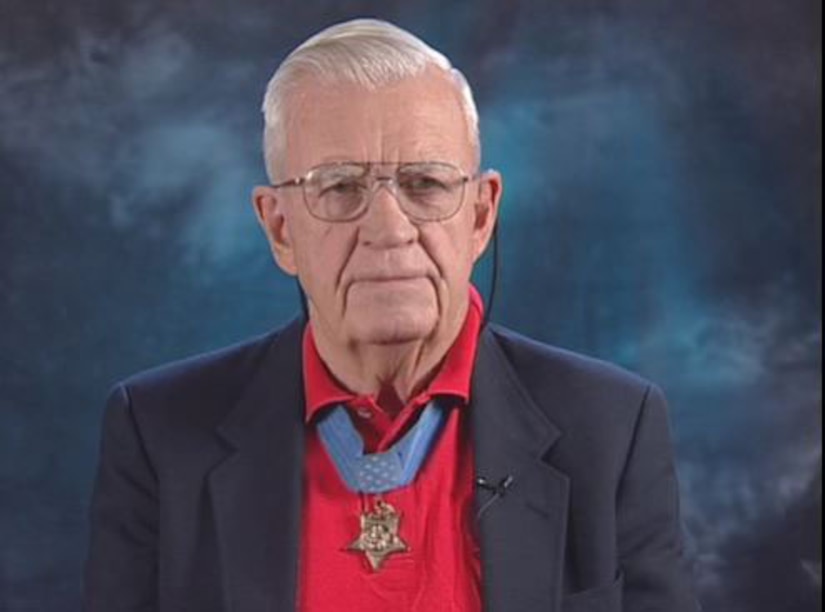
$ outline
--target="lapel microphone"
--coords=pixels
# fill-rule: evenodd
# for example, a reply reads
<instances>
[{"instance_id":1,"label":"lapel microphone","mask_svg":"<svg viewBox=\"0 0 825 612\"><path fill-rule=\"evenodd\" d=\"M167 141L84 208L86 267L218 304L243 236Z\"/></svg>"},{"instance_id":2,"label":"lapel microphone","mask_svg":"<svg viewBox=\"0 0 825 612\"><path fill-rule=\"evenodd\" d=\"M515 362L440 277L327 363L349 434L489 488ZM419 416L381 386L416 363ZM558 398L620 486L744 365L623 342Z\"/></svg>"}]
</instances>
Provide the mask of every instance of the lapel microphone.
<instances>
[{"instance_id":1,"label":"lapel microphone","mask_svg":"<svg viewBox=\"0 0 825 612\"><path fill-rule=\"evenodd\" d=\"M513 480L512 475L508 475L503 478L496 484L492 484L483 476L478 477L476 480L476 485L480 488L493 492L494 495L503 497Z\"/></svg>"},{"instance_id":2,"label":"lapel microphone","mask_svg":"<svg viewBox=\"0 0 825 612\"><path fill-rule=\"evenodd\" d=\"M480 519L483 513L499 498L503 498L507 490L513 481L513 475L507 475L496 484L492 484L483 476L476 477L476 485L480 488L492 492L492 496L486 501L476 514L476 520Z\"/></svg>"}]
</instances>

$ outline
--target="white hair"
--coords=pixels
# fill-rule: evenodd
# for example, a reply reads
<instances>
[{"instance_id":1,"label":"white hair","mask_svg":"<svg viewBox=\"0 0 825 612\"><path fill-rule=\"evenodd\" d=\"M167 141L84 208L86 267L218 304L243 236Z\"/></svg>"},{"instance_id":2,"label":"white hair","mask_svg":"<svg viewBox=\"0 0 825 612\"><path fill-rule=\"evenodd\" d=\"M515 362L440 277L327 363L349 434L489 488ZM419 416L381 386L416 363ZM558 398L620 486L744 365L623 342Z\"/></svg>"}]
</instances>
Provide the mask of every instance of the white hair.
<instances>
[{"instance_id":1,"label":"white hair","mask_svg":"<svg viewBox=\"0 0 825 612\"><path fill-rule=\"evenodd\" d=\"M443 55L412 34L388 22L374 19L356 19L329 27L311 37L291 52L277 69L268 84L262 106L264 116L263 151L267 172L271 182L276 182L275 162L285 154L285 130L286 100L298 81L307 76L314 77L324 83L351 82L372 89L421 74L429 66L436 66L449 74L454 80L467 121L470 139L475 151L477 164L480 160L480 145L477 110L471 89L462 73Z\"/></svg>"}]
</instances>

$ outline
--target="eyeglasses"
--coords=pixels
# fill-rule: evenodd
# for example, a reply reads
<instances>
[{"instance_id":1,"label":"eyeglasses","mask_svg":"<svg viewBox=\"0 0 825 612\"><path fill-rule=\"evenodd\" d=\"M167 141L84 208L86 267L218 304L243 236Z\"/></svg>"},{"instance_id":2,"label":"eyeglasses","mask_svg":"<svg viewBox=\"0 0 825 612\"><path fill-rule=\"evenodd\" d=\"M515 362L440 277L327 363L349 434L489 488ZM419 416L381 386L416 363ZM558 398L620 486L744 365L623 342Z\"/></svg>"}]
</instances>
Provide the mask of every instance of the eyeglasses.
<instances>
[{"instance_id":1,"label":"eyeglasses","mask_svg":"<svg viewBox=\"0 0 825 612\"><path fill-rule=\"evenodd\" d=\"M343 222L355 220L366 212L379 186L385 185L395 197L404 213L411 219L419 222L442 221L454 216L462 205L466 184L478 177L478 173L469 177L453 165L443 162L386 163L382 162L342 162L320 165L312 168L304 176L290 179L271 186L277 188L300 186L309 214L321 220L331 222ZM394 166L394 173L385 174L375 170Z\"/></svg>"}]
</instances>

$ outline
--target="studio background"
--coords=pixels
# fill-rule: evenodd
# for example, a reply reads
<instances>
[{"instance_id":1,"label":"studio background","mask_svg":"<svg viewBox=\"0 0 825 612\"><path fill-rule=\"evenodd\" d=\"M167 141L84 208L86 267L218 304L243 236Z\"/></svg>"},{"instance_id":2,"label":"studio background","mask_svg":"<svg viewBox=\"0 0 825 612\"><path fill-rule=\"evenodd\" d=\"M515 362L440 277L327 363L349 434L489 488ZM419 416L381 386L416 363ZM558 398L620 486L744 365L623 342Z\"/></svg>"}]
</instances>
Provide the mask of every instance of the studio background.
<instances>
[{"instance_id":1,"label":"studio background","mask_svg":"<svg viewBox=\"0 0 825 612\"><path fill-rule=\"evenodd\" d=\"M289 320L299 310L294 283L276 271L248 200L252 185L266 180L260 155L260 102L267 79L288 50L324 26L356 16L381 16L409 29L448 55L473 84L480 109L485 164L504 173L505 191L500 223L501 269L493 319L539 339L616 362L658 382L668 394L681 483L684 520L701 598L707 612L812 612L821 606L821 282L821 3L803 0L500 2L332 2L101 0L0 0L0 474L0 609L7 612L77 610L88 534L87 508L97 457L103 401L113 382L138 370L260 334ZM489 291L488 261L476 277L483 294Z\"/></svg>"}]
</instances>

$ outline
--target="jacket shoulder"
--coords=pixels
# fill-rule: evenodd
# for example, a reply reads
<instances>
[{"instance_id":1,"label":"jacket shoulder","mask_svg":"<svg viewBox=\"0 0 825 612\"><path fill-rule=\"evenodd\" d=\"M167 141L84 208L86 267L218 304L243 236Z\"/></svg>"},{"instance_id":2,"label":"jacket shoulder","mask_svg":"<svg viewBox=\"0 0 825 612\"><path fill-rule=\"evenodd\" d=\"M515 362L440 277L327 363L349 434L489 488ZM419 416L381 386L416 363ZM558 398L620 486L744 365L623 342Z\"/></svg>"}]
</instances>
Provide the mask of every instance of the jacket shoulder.
<instances>
[{"instance_id":1,"label":"jacket shoulder","mask_svg":"<svg viewBox=\"0 0 825 612\"><path fill-rule=\"evenodd\" d=\"M122 390L127 397L136 422L146 428L154 429L159 426L173 430L177 427L214 428L238 402L249 383L255 377L272 351L300 349L301 321L295 321L284 327L216 350L195 355L134 374L115 385L115 391ZM299 352L293 358L300 359Z\"/></svg>"},{"instance_id":2,"label":"jacket shoulder","mask_svg":"<svg viewBox=\"0 0 825 612\"><path fill-rule=\"evenodd\" d=\"M237 378L244 378L244 374L252 371L274 339L280 334L281 330L275 330L262 335L246 339L225 347L193 355L144 370L131 375L119 383L130 389L139 389L143 392L165 392L191 386L222 386Z\"/></svg>"},{"instance_id":3,"label":"jacket shoulder","mask_svg":"<svg viewBox=\"0 0 825 612\"><path fill-rule=\"evenodd\" d=\"M636 373L610 362L544 343L497 325L491 325L491 331L500 346L518 372L530 378L534 376L552 372L554 380L560 376L566 377L569 383L587 383L607 386L617 390L621 388L637 389L649 387L652 383Z\"/></svg>"},{"instance_id":4,"label":"jacket shoulder","mask_svg":"<svg viewBox=\"0 0 825 612\"><path fill-rule=\"evenodd\" d=\"M516 377L536 404L553 421L563 428L580 430L593 428L610 429L610 425L617 425L621 429L633 426L646 399L652 390L659 394L657 386L635 373L612 363L540 342L499 326L491 326L492 335Z\"/></svg>"}]
</instances>

